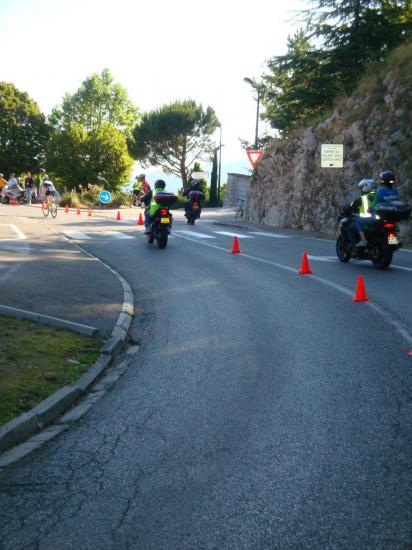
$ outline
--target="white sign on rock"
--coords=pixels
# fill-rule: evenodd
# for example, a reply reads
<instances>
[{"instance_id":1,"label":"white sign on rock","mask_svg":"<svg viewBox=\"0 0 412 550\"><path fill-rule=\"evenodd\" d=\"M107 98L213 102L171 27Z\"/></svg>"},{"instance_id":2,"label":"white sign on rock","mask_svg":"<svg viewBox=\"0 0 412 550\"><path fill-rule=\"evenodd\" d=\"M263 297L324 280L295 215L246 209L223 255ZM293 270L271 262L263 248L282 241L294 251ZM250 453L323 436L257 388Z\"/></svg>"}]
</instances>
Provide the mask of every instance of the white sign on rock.
<instances>
[{"instance_id":1,"label":"white sign on rock","mask_svg":"<svg viewBox=\"0 0 412 550\"><path fill-rule=\"evenodd\" d=\"M321 144L321 168L343 168L343 144Z\"/></svg>"}]
</instances>

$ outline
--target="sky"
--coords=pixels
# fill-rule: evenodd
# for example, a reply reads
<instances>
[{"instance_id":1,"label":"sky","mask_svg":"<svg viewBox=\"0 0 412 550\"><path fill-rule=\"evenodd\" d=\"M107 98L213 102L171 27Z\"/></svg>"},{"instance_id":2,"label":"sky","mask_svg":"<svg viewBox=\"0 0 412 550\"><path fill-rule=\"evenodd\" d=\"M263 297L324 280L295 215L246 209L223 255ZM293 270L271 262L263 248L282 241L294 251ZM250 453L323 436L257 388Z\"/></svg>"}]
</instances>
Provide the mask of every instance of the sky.
<instances>
[{"instance_id":1,"label":"sky","mask_svg":"<svg viewBox=\"0 0 412 550\"><path fill-rule=\"evenodd\" d=\"M285 53L287 36L294 33L300 24L294 22L295 11L308 7L304 0L261 0L257 2L242 0L150 0L146 2L132 0L0 0L0 80L12 83L35 100L46 115L61 101L65 92L74 93L88 76L107 67L116 80L126 88L130 98L142 113L176 100L190 98L214 108L222 126L222 183L228 171L248 173L250 166L245 152L241 149L239 138L254 142L256 107L253 90L242 78L247 77L258 80L265 69L265 61L271 57ZM265 125L261 122L259 130L264 131ZM134 172L142 170L137 165Z\"/></svg>"}]
</instances>

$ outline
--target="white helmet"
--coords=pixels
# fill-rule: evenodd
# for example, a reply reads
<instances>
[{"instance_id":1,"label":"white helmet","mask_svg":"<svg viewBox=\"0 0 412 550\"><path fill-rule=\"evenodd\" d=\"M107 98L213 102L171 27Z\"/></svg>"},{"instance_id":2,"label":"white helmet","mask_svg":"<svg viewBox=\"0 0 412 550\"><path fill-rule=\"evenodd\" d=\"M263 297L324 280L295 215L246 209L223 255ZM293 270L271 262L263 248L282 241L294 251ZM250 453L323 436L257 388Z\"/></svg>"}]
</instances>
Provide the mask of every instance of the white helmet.
<instances>
[{"instance_id":1,"label":"white helmet","mask_svg":"<svg viewBox=\"0 0 412 550\"><path fill-rule=\"evenodd\" d=\"M372 179L363 179L359 182L358 186L361 190L361 192L365 194L370 192L376 189L377 186L375 181Z\"/></svg>"}]
</instances>

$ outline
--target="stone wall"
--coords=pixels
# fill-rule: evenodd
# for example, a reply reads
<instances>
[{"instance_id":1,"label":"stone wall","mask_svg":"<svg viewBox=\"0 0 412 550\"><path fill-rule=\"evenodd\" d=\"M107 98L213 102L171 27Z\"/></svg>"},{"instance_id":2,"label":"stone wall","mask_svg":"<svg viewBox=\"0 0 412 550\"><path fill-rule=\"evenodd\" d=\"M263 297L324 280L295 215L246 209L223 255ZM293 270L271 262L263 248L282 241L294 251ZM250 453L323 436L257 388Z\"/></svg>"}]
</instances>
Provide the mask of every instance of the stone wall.
<instances>
[{"instance_id":1,"label":"stone wall","mask_svg":"<svg viewBox=\"0 0 412 550\"><path fill-rule=\"evenodd\" d=\"M357 185L361 178L377 178L381 170L392 170L396 173L398 181L397 187L402 198L412 200L412 73L402 75L399 70L393 70L366 91L360 90L350 98L342 102L329 118L287 140L275 140L265 153L253 174L246 210L246 217L249 221L268 225L326 232L331 235L336 235L338 210L339 205L349 202L359 194ZM322 143L344 144L344 168L320 168L320 152ZM402 232L407 240L412 240L412 224L403 224Z\"/></svg>"}]
</instances>

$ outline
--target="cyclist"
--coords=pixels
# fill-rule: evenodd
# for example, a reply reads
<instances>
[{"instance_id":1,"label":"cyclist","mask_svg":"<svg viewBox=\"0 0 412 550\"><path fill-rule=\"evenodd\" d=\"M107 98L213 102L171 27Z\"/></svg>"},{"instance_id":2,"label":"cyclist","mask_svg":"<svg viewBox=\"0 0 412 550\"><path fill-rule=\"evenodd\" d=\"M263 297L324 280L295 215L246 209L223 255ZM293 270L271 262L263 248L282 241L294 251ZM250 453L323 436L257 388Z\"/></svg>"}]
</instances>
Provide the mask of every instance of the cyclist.
<instances>
[{"instance_id":1,"label":"cyclist","mask_svg":"<svg viewBox=\"0 0 412 550\"><path fill-rule=\"evenodd\" d=\"M47 175L45 175L43 179L43 188L46 199L49 196L55 197L56 190L52 181L50 180L49 179Z\"/></svg>"}]
</instances>

